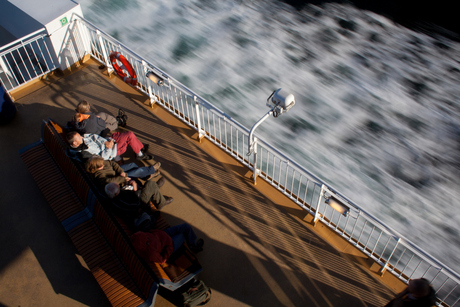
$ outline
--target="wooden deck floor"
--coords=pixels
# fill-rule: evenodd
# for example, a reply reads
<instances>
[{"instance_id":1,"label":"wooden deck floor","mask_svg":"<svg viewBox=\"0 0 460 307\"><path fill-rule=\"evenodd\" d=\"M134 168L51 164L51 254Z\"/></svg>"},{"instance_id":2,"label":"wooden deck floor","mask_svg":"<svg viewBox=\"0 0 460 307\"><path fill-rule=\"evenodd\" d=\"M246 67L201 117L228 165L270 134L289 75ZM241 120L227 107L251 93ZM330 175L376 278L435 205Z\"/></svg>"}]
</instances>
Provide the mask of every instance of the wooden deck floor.
<instances>
[{"instance_id":1,"label":"wooden deck floor","mask_svg":"<svg viewBox=\"0 0 460 307\"><path fill-rule=\"evenodd\" d=\"M69 76L54 76L14 93L18 109L17 117L8 125L0 127L0 171L2 175L0 187L0 235L2 249L0 253L0 306L105 306L109 304L89 272L81 265L70 240L39 192L18 154L19 149L39 139L42 119L50 117L62 125L73 116L75 107L80 100L88 100L96 110L116 114L119 106L128 113L128 129L134 132L142 142L150 144L150 151L162 164L161 173L167 179L161 193L174 197L174 202L163 209L162 215L173 225L188 221L205 241L204 251L198 255L204 269L199 277L213 289L213 297L208 306L383 306L403 285L389 274L379 277L377 270L367 258L321 225L314 227L306 222L311 219L295 204L260 180L254 187L249 170L205 140L198 142L195 131L179 121L160 106L148 107L146 96L125 84L116 77L109 78L94 60L90 60ZM161 290L156 306L173 306L174 302L167 290Z\"/></svg>"}]
</instances>

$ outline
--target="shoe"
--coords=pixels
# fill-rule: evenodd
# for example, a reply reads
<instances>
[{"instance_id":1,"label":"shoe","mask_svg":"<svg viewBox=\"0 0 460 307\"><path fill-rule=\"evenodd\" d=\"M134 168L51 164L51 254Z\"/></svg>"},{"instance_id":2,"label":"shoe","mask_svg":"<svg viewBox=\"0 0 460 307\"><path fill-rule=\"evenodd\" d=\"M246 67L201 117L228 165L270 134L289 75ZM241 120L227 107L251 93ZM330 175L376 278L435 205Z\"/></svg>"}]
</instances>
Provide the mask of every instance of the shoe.
<instances>
[{"instance_id":1,"label":"shoe","mask_svg":"<svg viewBox=\"0 0 460 307\"><path fill-rule=\"evenodd\" d=\"M160 175L160 171L157 171L153 174L151 174L145 177L139 178L142 180L147 181Z\"/></svg>"},{"instance_id":2,"label":"shoe","mask_svg":"<svg viewBox=\"0 0 460 307\"><path fill-rule=\"evenodd\" d=\"M143 144L143 149L142 147L141 152L145 154L146 152L147 154L150 145L148 144Z\"/></svg>"},{"instance_id":3,"label":"shoe","mask_svg":"<svg viewBox=\"0 0 460 307\"><path fill-rule=\"evenodd\" d=\"M172 197L164 196L165 200L166 200L164 204L159 206L158 209L159 210L163 209L165 206L173 202L174 199Z\"/></svg>"},{"instance_id":4,"label":"shoe","mask_svg":"<svg viewBox=\"0 0 460 307\"><path fill-rule=\"evenodd\" d=\"M153 156L144 154L141 156L137 156L136 159L140 161L145 160L152 160L153 158Z\"/></svg>"},{"instance_id":5,"label":"shoe","mask_svg":"<svg viewBox=\"0 0 460 307\"><path fill-rule=\"evenodd\" d=\"M198 239L195 246L189 246L190 250L195 253L197 253L203 251L204 240L202 239Z\"/></svg>"},{"instance_id":6,"label":"shoe","mask_svg":"<svg viewBox=\"0 0 460 307\"><path fill-rule=\"evenodd\" d=\"M161 163L160 162L156 162L153 166L155 171L158 171L161 166Z\"/></svg>"},{"instance_id":7,"label":"shoe","mask_svg":"<svg viewBox=\"0 0 460 307\"><path fill-rule=\"evenodd\" d=\"M164 185L165 181L165 179L166 178L162 177L156 182L159 188L160 188Z\"/></svg>"}]
</instances>

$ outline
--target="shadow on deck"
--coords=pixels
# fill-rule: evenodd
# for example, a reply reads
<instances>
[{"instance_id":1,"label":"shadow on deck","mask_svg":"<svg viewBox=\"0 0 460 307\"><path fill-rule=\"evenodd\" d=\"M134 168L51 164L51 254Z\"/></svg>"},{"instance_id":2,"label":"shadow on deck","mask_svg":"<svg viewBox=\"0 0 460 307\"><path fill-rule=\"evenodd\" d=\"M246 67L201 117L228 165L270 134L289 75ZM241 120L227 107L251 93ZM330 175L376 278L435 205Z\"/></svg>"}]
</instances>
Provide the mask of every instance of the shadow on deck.
<instances>
[{"instance_id":1,"label":"shadow on deck","mask_svg":"<svg viewBox=\"0 0 460 307\"><path fill-rule=\"evenodd\" d=\"M1 149L0 222L2 249L0 256L0 306L82 306L105 306L109 304L91 274L80 263L74 247L51 210L47 205L19 156L19 149L39 139L42 119L49 117L64 125L72 116L79 100L88 100L96 110L116 114L120 106L128 113L128 129L134 132L142 142L150 144L150 151L162 165L161 173L167 179L161 193L175 198L174 202L163 209L163 216L173 225L187 221L205 241L204 251L198 255L204 270L199 277L213 289L213 297L208 306L383 306L394 294L378 274L369 270L371 266L367 258L338 238L331 238L331 233L323 226L313 227L304 221L305 212L261 180L254 186L248 169L221 151L207 140L197 141L195 131L179 121L160 106L146 107L148 98L115 77L108 78L105 71L98 69L98 64L91 59L80 69L65 77L52 76L14 94L18 110L16 117L9 125L0 127ZM162 289L155 306L171 306L170 293ZM339 243L335 248L330 244L333 240Z\"/></svg>"}]
</instances>

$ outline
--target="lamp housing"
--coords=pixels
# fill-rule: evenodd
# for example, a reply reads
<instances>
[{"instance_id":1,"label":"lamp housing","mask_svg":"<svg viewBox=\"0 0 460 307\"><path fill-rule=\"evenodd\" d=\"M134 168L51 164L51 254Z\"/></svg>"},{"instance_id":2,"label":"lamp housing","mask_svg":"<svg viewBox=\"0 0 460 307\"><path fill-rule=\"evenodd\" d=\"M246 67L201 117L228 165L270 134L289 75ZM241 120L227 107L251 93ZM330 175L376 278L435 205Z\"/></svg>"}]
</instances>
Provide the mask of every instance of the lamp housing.
<instances>
[{"instance_id":1,"label":"lamp housing","mask_svg":"<svg viewBox=\"0 0 460 307\"><path fill-rule=\"evenodd\" d=\"M164 78L161 76L157 74L152 71L148 71L146 75L146 77L154 83L155 83L159 86L165 85L164 84Z\"/></svg>"},{"instance_id":2,"label":"lamp housing","mask_svg":"<svg viewBox=\"0 0 460 307\"><path fill-rule=\"evenodd\" d=\"M281 89L279 89L275 91L268 97L266 105L273 110L273 116L276 117L286 112L292 108L295 104L295 100L294 95L280 88Z\"/></svg>"},{"instance_id":3,"label":"lamp housing","mask_svg":"<svg viewBox=\"0 0 460 307\"><path fill-rule=\"evenodd\" d=\"M337 198L333 196L331 196L327 198L325 202L332 208L341 214L345 216L347 216L350 210L350 208L345 204Z\"/></svg>"}]
</instances>

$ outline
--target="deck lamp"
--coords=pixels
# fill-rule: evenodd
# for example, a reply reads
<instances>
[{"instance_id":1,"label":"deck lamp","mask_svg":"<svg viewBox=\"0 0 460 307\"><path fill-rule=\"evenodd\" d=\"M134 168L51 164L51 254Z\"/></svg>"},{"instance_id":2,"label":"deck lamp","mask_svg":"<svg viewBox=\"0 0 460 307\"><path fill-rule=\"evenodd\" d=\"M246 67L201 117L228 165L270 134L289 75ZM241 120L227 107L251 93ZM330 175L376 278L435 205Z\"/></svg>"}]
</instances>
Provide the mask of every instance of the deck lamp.
<instances>
[{"instance_id":1,"label":"deck lamp","mask_svg":"<svg viewBox=\"0 0 460 307\"><path fill-rule=\"evenodd\" d=\"M289 93L285 91L280 88L280 89L276 90L268 97L266 105L267 106L273 111L273 116L276 117L286 112L292 108L295 104L295 102L294 95Z\"/></svg>"},{"instance_id":2,"label":"deck lamp","mask_svg":"<svg viewBox=\"0 0 460 307\"><path fill-rule=\"evenodd\" d=\"M161 76L157 74L152 71L148 71L146 75L146 77L154 83L155 83L159 86L163 86L164 84L164 78Z\"/></svg>"},{"instance_id":3,"label":"deck lamp","mask_svg":"<svg viewBox=\"0 0 460 307\"><path fill-rule=\"evenodd\" d=\"M254 153L253 165L253 169L254 185L256 182L256 178L260 171L256 168L257 162L257 145L256 147L257 140L254 136L254 132L257 127L266 119L272 114L275 118L286 112L292 108L295 104L294 95L287 92L280 88L277 90L273 91L267 100L266 106L271 109L257 122L253 126L250 131L248 139L248 156Z\"/></svg>"},{"instance_id":4,"label":"deck lamp","mask_svg":"<svg viewBox=\"0 0 460 307\"><path fill-rule=\"evenodd\" d=\"M341 214L345 216L347 216L350 210L350 208L341 201L335 197L331 195L332 196L327 197L325 201L329 206Z\"/></svg>"}]
</instances>

